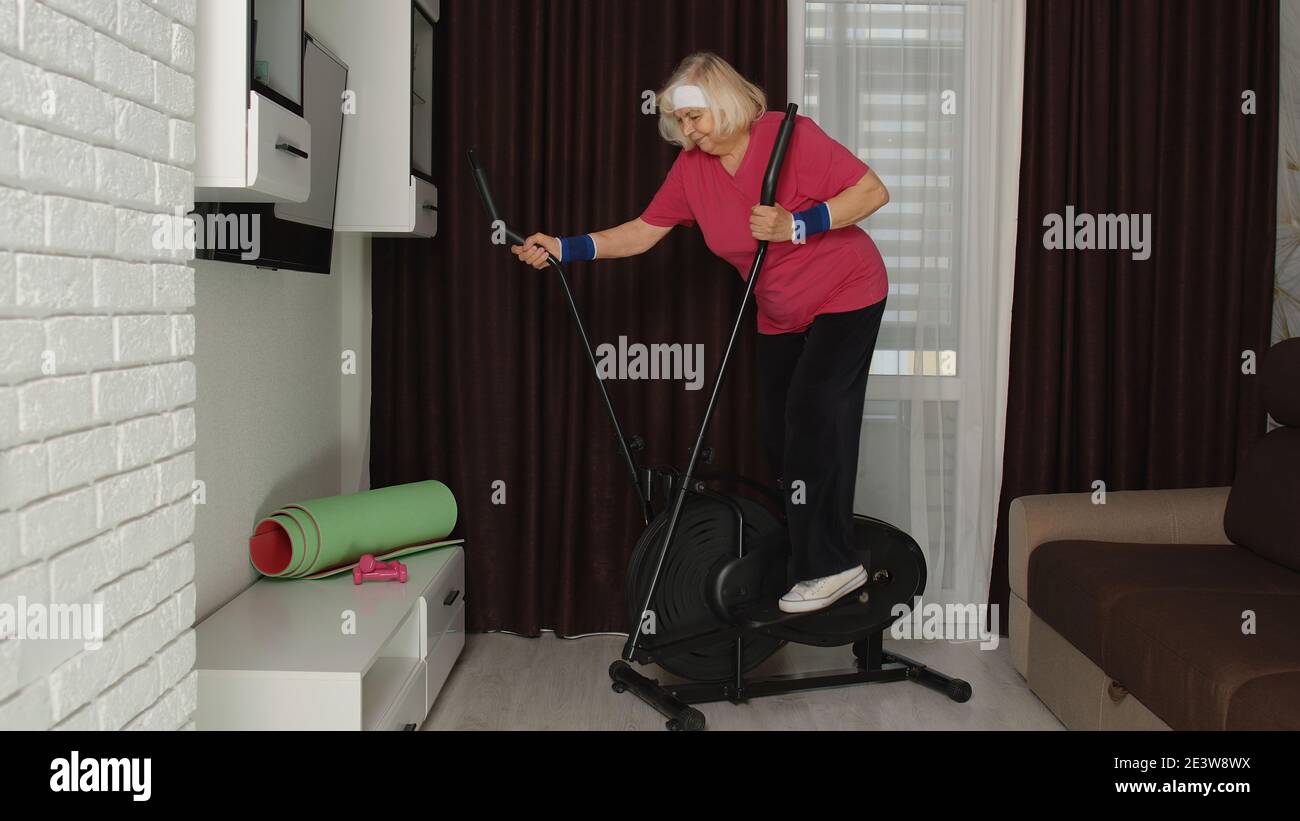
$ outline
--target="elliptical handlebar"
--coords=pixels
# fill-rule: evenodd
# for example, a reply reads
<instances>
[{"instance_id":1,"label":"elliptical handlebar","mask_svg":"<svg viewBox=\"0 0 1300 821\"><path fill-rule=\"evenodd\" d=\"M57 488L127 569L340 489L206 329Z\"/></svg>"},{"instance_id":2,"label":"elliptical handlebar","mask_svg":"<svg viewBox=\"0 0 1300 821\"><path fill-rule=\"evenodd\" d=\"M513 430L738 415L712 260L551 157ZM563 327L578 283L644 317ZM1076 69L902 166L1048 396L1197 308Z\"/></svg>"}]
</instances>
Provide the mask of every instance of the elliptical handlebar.
<instances>
[{"instance_id":1,"label":"elliptical handlebar","mask_svg":"<svg viewBox=\"0 0 1300 821\"><path fill-rule=\"evenodd\" d=\"M569 310L596 381L602 401L614 431L620 454L624 462L634 489L641 498L641 512L647 526L655 514L650 500L642 496L639 469L605 386L581 315L568 282L564 267L556 257L547 252L548 263L557 273ZM478 193L495 231L498 223L503 230L504 236L516 245L524 245L525 237L510 228L502 217L491 195L484 170L479 162L474 148L470 148L467 154Z\"/></svg>"},{"instance_id":2,"label":"elliptical handlebar","mask_svg":"<svg viewBox=\"0 0 1300 821\"><path fill-rule=\"evenodd\" d=\"M524 237L511 229L502 218L492 197L488 185L485 172L478 160L475 148L470 148L467 153L477 191L492 224L499 223L503 226L506 238L518 245L522 245L526 241Z\"/></svg>"},{"instance_id":3,"label":"elliptical handlebar","mask_svg":"<svg viewBox=\"0 0 1300 821\"><path fill-rule=\"evenodd\" d=\"M780 173L797 118L797 105L792 103L787 106L786 113L775 141L764 176L761 192L760 204L766 206L774 205Z\"/></svg>"},{"instance_id":4,"label":"elliptical handlebar","mask_svg":"<svg viewBox=\"0 0 1300 821\"><path fill-rule=\"evenodd\" d=\"M477 158L476 149L470 148L467 152L475 184L482 202L493 224L500 223L504 231L505 237L515 244L522 245L526 242L526 237L511 228L501 216L493 199L486 178L486 174ZM548 262L553 265L560 266L560 261L548 252Z\"/></svg>"}]
</instances>

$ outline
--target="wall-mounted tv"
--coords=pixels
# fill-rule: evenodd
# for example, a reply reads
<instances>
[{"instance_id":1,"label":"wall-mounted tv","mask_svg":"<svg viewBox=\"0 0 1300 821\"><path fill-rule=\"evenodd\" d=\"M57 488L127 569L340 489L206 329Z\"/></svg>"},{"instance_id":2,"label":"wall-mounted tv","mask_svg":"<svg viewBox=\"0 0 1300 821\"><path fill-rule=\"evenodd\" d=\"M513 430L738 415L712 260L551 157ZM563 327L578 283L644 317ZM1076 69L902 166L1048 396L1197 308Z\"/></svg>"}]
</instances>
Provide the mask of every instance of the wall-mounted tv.
<instances>
[{"instance_id":1,"label":"wall-mounted tv","mask_svg":"<svg viewBox=\"0 0 1300 821\"><path fill-rule=\"evenodd\" d=\"M339 159L344 124L343 95L347 87L347 66L308 33L304 39L303 80L303 114L311 126L311 181L309 198L305 202L289 204L197 202L193 214L199 239L195 258L325 274L330 274ZM204 240L224 233L227 241ZM231 241L231 231L237 231L238 241Z\"/></svg>"}]
</instances>

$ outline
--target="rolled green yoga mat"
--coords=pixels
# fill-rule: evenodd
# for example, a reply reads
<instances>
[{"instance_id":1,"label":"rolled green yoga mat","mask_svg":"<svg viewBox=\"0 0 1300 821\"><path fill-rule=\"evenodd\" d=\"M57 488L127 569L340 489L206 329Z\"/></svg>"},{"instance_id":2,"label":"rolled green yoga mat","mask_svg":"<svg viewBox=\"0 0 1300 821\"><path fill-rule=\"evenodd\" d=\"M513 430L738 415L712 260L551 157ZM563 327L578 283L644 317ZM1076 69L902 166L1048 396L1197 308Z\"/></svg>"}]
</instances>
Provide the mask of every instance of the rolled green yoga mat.
<instances>
[{"instance_id":1,"label":"rolled green yoga mat","mask_svg":"<svg viewBox=\"0 0 1300 821\"><path fill-rule=\"evenodd\" d=\"M351 494L320 498L284 506L258 523L250 540L250 561L259 572L272 577L299 578L317 574L356 562L364 554L385 555L404 547L431 543L446 538L457 522L457 504L449 488L438 480L428 480Z\"/></svg>"}]
</instances>

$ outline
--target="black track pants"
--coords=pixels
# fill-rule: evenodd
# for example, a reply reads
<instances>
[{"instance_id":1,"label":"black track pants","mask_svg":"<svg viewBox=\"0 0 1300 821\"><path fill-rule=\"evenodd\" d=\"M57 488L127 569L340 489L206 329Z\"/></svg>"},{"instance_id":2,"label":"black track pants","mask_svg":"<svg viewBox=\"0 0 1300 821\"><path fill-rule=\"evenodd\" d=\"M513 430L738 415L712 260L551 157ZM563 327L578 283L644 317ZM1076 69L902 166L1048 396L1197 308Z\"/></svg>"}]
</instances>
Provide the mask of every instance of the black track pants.
<instances>
[{"instance_id":1,"label":"black track pants","mask_svg":"<svg viewBox=\"0 0 1300 821\"><path fill-rule=\"evenodd\" d=\"M870 364L885 307L885 299L857 311L818 315L808 329L800 333L758 336L763 442L776 477L781 478L792 549L788 573L789 583L833 575L860 563L851 548L853 506L865 391Z\"/></svg>"}]
</instances>

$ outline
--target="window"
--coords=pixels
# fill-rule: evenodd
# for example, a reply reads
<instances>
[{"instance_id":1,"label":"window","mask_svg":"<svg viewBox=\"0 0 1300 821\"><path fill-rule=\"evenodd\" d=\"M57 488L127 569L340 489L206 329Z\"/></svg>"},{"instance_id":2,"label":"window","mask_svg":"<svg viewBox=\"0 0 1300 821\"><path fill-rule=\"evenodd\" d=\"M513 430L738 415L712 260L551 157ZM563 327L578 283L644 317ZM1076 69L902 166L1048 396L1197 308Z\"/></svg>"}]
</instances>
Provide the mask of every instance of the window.
<instances>
[{"instance_id":1,"label":"window","mask_svg":"<svg viewBox=\"0 0 1300 821\"><path fill-rule=\"evenodd\" d=\"M962 195L962 125L959 93L964 89L965 5L949 2L894 3L882 2L804 2L803 111L873 168L891 192L891 202L863 224L881 251L890 277L889 301L871 371L880 375L956 377L959 325L956 263L962 234L956 206ZM890 383L875 379L875 384L885 389Z\"/></svg>"},{"instance_id":2,"label":"window","mask_svg":"<svg viewBox=\"0 0 1300 821\"><path fill-rule=\"evenodd\" d=\"M956 544L962 384L959 377L960 297L962 246L962 206L967 170L964 166L967 6L960 0L903 3L791 0L792 58L802 63L791 68L792 90L802 80L801 110L871 166L890 191L892 201L862 224L881 251L890 281L888 301L868 380L854 508L904 527L925 550L932 580L927 599L953 594L961 584L952 546ZM802 42L795 40L802 19Z\"/></svg>"}]
</instances>

